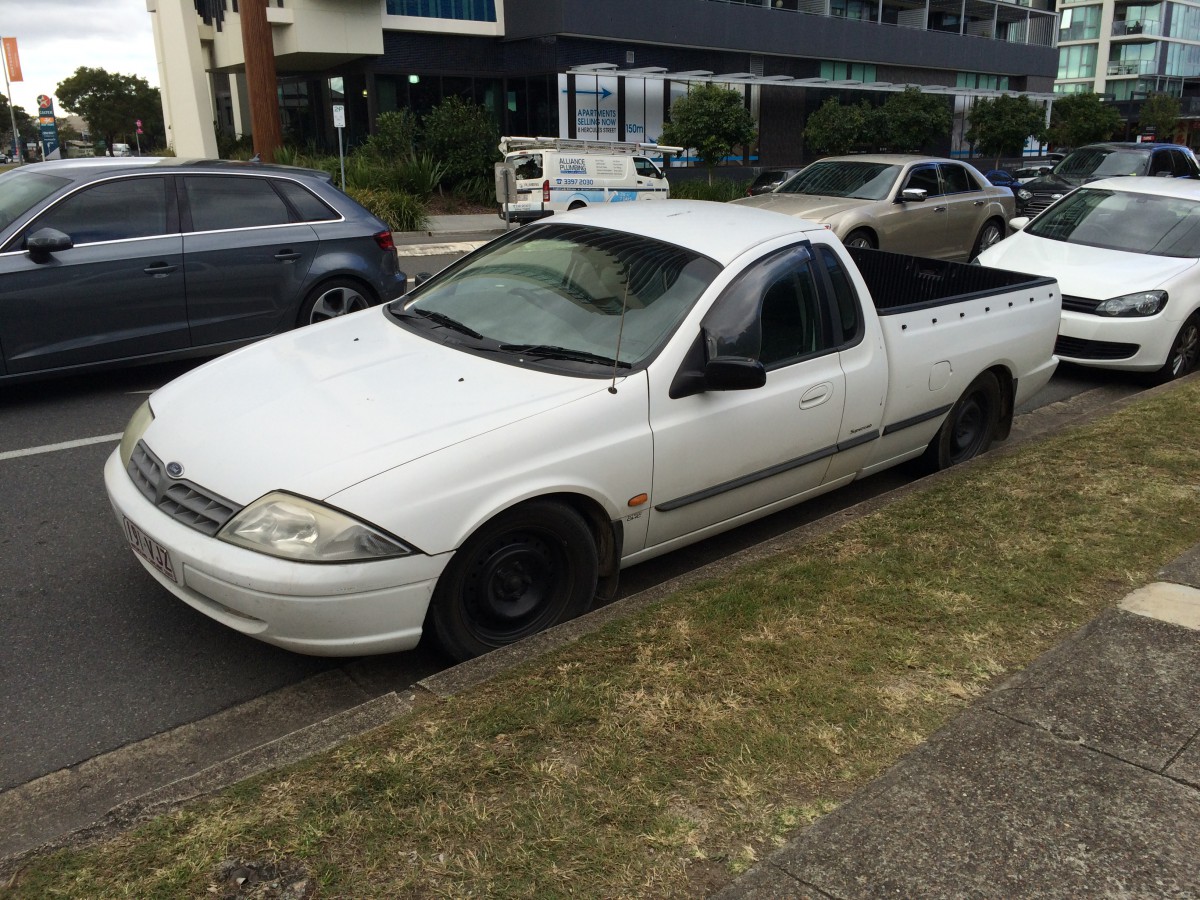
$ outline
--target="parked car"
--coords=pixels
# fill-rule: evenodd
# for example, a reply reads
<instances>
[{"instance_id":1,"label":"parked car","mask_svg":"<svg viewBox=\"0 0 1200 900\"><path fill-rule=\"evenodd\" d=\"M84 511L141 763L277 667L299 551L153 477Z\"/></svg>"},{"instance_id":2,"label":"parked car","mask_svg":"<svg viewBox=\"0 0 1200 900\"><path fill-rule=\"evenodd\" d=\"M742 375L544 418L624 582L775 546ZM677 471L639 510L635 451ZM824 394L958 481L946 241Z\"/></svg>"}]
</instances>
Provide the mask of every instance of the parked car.
<instances>
[{"instance_id":1,"label":"parked car","mask_svg":"<svg viewBox=\"0 0 1200 900\"><path fill-rule=\"evenodd\" d=\"M982 265L1033 272L1057 279L1063 292L1061 323L1055 353L1063 360L1085 366L1151 373L1161 381L1179 377L1196 368L1200 339L1200 181L1150 177L1121 177L1096 181L1079 188L1043 212L1005 242L980 255Z\"/></svg>"},{"instance_id":2,"label":"parked car","mask_svg":"<svg viewBox=\"0 0 1200 900\"><path fill-rule=\"evenodd\" d=\"M846 245L868 247L940 259L969 259L1006 236L1008 219L1016 213L1015 201L1010 190L989 184L973 167L954 160L908 155L882 154L825 158L812 164L771 193L732 201L805 218L827 225Z\"/></svg>"},{"instance_id":3,"label":"parked car","mask_svg":"<svg viewBox=\"0 0 1200 900\"><path fill-rule=\"evenodd\" d=\"M45 162L0 174L0 381L219 353L266 336L361 309L402 295L406 288L389 227L337 189L325 173L290 167L144 158Z\"/></svg>"},{"instance_id":4,"label":"parked car","mask_svg":"<svg viewBox=\"0 0 1200 900\"><path fill-rule=\"evenodd\" d=\"M205 615L260 640L309 654L353 655L410 649L428 626L453 657L472 657L572 618L615 591L619 570L913 458L939 468L971 458L1007 434L1013 410L1049 381L1060 304L1053 280L843 246L830 231L812 222L730 204L673 201L617 204L557 216L498 237L391 304L312 329L272 338L194 370L157 391L135 415L104 470L107 489L129 547L164 588Z\"/></svg>"},{"instance_id":5,"label":"parked car","mask_svg":"<svg viewBox=\"0 0 1200 900\"><path fill-rule=\"evenodd\" d=\"M985 178L993 185L1014 189L1020 182L1016 174L1003 169L992 169L983 173Z\"/></svg>"},{"instance_id":6,"label":"parked car","mask_svg":"<svg viewBox=\"0 0 1200 900\"><path fill-rule=\"evenodd\" d=\"M775 168L765 170L758 174L747 190L747 196L753 196L774 191L789 178L802 170L798 168Z\"/></svg>"},{"instance_id":7,"label":"parked car","mask_svg":"<svg viewBox=\"0 0 1200 900\"><path fill-rule=\"evenodd\" d=\"M1018 211L1023 216L1036 214L1076 187L1102 178L1143 175L1195 179L1200 178L1200 166L1190 148L1180 145L1160 143L1104 142L1084 146L1072 151L1055 164L1049 172L1024 182L1024 190L1029 196L1018 196Z\"/></svg>"}]
</instances>

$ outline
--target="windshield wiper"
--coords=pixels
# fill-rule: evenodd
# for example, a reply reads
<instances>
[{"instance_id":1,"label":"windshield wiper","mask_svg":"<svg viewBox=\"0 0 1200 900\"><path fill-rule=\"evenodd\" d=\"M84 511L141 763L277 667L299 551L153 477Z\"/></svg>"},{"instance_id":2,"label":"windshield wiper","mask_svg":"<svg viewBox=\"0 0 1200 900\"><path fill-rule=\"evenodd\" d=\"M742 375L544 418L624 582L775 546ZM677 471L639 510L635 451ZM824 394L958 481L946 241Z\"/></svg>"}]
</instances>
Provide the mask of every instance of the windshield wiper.
<instances>
[{"instance_id":1,"label":"windshield wiper","mask_svg":"<svg viewBox=\"0 0 1200 900\"><path fill-rule=\"evenodd\" d=\"M483 335L466 325L443 313L418 308L414 308L401 313L410 315L415 314L428 319L436 324L476 339L483 339Z\"/></svg>"},{"instance_id":2,"label":"windshield wiper","mask_svg":"<svg viewBox=\"0 0 1200 900\"><path fill-rule=\"evenodd\" d=\"M501 344L498 348L502 351L532 356L544 359L556 359L597 364L622 368L631 368L631 364L625 361L621 361L585 350L580 350L550 345L528 344Z\"/></svg>"}]
</instances>

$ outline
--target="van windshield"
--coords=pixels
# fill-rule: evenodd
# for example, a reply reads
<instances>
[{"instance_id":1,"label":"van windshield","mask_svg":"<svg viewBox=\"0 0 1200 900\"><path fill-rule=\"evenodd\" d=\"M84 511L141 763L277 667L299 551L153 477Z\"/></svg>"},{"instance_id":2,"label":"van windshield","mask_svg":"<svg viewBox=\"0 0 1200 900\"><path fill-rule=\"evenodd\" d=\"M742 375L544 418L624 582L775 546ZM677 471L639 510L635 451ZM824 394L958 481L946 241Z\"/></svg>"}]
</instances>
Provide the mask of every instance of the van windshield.
<instances>
[{"instance_id":1,"label":"van windshield","mask_svg":"<svg viewBox=\"0 0 1200 900\"><path fill-rule=\"evenodd\" d=\"M542 153L523 153L508 156L507 161L514 165L516 179L525 180L539 179L543 177Z\"/></svg>"}]
</instances>

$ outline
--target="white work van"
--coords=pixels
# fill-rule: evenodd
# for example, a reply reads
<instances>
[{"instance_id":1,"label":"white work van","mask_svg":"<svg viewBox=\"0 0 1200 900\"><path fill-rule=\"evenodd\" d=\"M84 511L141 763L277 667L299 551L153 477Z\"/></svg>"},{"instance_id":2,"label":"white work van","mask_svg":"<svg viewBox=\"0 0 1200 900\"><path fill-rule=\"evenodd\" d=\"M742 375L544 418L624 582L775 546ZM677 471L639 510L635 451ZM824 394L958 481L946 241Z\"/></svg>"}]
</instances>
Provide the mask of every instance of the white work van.
<instances>
[{"instance_id":1,"label":"white work van","mask_svg":"<svg viewBox=\"0 0 1200 900\"><path fill-rule=\"evenodd\" d=\"M670 156L684 152L682 148L661 146L656 144L591 141L537 137L503 137L499 146L506 162L515 169L516 195L512 202L500 204L499 216L507 221L528 222L561 212L606 203L670 198L669 185L663 167Z\"/></svg>"}]
</instances>

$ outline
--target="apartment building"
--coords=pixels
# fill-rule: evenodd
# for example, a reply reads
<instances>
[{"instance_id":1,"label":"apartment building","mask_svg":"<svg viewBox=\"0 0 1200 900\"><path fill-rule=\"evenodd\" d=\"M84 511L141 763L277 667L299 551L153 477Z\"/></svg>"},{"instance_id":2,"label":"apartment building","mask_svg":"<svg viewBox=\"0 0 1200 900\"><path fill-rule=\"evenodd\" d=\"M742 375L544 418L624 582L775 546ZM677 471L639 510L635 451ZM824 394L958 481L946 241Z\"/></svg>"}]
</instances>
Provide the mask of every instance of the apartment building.
<instances>
[{"instance_id":1,"label":"apartment building","mask_svg":"<svg viewBox=\"0 0 1200 900\"><path fill-rule=\"evenodd\" d=\"M1058 16L1037 0L1032 5L986 0L592 0L268 0L285 141L336 147L331 110L335 103L346 110L344 139L352 145L368 136L379 113L406 107L421 115L452 94L489 108L503 133L628 140L655 139L672 100L698 82L717 82L742 92L760 127L754 161L770 165L794 162L801 156L804 117L832 94L881 100L909 85L944 96L958 116L955 134L941 151L965 155L969 150L962 138L966 111L975 99L1004 92L1027 93L1049 103L1056 75ZM154 22L169 137L180 155L214 155L216 131L240 135L250 131L238 0L146 0Z\"/></svg>"}]
</instances>

